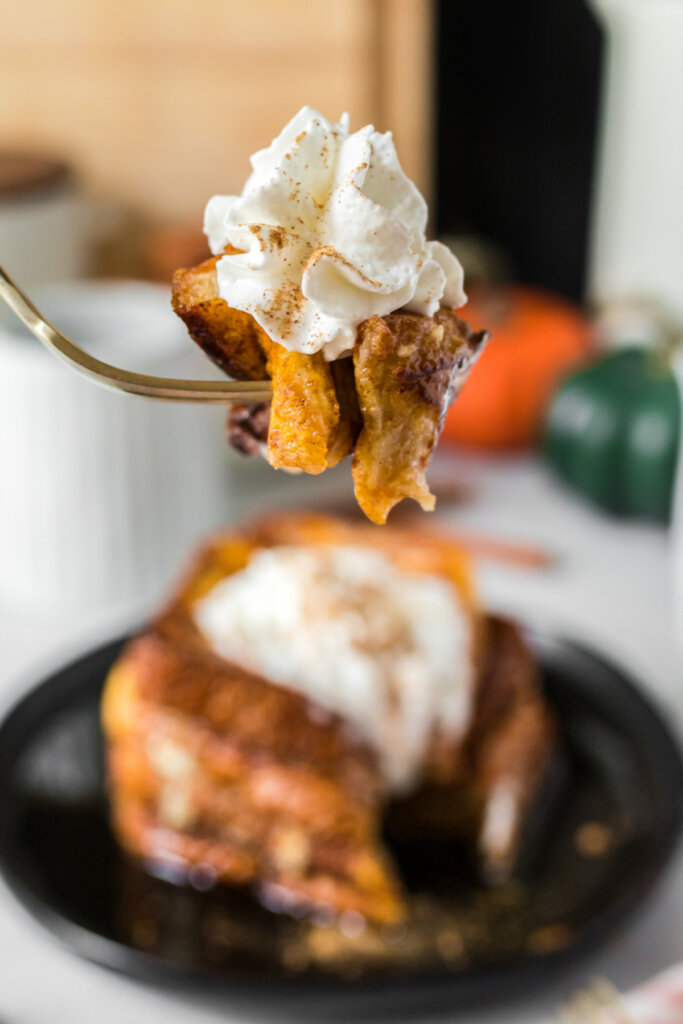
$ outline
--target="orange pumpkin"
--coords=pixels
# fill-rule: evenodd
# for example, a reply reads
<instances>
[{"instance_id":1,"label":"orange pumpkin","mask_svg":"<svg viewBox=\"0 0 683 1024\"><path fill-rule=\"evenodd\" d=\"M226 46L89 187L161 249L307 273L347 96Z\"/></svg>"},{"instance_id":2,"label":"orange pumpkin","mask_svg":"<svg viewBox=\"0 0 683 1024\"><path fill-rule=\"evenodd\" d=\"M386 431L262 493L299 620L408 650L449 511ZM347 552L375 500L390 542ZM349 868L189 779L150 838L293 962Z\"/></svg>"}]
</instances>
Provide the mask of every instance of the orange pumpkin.
<instances>
[{"instance_id":1,"label":"orange pumpkin","mask_svg":"<svg viewBox=\"0 0 683 1024\"><path fill-rule=\"evenodd\" d=\"M501 292L484 292L473 296L461 312L474 329L488 328L492 335L460 395L448 412L442 438L460 444L489 449L509 449L530 446L537 441L546 408L560 378L576 365L586 362L592 352L593 332L591 323L579 310L563 299L530 288L517 286Z\"/></svg>"}]
</instances>

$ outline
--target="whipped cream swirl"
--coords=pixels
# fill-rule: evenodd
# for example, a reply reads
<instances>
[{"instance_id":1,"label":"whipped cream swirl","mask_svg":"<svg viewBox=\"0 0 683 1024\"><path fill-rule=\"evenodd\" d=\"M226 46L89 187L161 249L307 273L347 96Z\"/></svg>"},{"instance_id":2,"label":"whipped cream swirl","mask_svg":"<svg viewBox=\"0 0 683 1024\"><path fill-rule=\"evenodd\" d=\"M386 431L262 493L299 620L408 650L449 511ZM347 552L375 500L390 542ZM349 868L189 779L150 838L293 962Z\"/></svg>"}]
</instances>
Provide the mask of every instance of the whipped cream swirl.
<instances>
[{"instance_id":1,"label":"whipped cream swirl","mask_svg":"<svg viewBox=\"0 0 683 1024\"><path fill-rule=\"evenodd\" d=\"M450 582L437 576L400 570L383 553L362 547L301 547L292 545L256 551L246 568L220 581L193 608L194 621L218 655L304 695L313 702L311 713L336 712L375 750L388 790L403 793L418 782L434 735L439 732L455 740L463 737L471 719L474 680L472 619Z\"/></svg>"},{"instance_id":2,"label":"whipped cream swirl","mask_svg":"<svg viewBox=\"0 0 683 1024\"><path fill-rule=\"evenodd\" d=\"M347 114L334 126L316 111L304 106L269 147L251 157L252 171L240 196L214 196L206 206L204 227L212 252L218 256L229 246L240 252L224 255L217 263L219 294L230 306L251 314L272 340L290 350L308 353L322 351L329 361L352 349L359 323L373 315L385 315L401 308L430 316L442 305L458 308L466 302L461 265L447 247L437 241L426 241L427 205L422 195L401 169L391 133L378 133L371 124L350 135Z\"/></svg>"}]
</instances>

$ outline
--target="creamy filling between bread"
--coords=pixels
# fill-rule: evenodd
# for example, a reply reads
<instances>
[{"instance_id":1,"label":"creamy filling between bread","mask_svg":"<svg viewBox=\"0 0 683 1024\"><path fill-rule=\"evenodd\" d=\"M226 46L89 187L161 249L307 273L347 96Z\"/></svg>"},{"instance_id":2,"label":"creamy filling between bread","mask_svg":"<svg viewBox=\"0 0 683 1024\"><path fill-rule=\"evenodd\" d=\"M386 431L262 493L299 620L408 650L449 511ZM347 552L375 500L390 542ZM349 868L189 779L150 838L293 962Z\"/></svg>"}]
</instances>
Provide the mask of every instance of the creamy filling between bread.
<instances>
[{"instance_id":1,"label":"creamy filling between bread","mask_svg":"<svg viewBox=\"0 0 683 1024\"><path fill-rule=\"evenodd\" d=\"M384 553L367 548L344 546L280 546L255 552L245 569L222 580L193 607L194 620L217 655L310 698L313 713L326 710L339 715L374 748L388 790L402 794L419 783L429 746L437 732L456 740L464 734L471 719L474 678L472 621L455 588L442 577L400 570Z\"/></svg>"}]
</instances>

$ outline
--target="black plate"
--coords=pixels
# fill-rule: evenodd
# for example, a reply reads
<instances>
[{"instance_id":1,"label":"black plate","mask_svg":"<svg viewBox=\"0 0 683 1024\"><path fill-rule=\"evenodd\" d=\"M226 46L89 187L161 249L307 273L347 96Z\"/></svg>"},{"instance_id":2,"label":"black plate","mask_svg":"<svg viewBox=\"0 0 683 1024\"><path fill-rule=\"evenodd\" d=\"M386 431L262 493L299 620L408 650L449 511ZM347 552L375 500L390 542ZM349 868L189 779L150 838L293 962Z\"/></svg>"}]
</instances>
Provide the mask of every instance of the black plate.
<instances>
[{"instance_id":1,"label":"black plate","mask_svg":"<svg viewBox=\"0 0 683 1024\"><path fill-rule=\"evenodd\" d=\"M678 746L656 710L618 669L578 646L546 636L533 636L549 700L556 709L562 727L562 756L555 767L553 788L535 811L517 881L491 892L478 881L464 848L402 844L393 848L414 900L415 923L394 941L393 959L377 955L366 935L344 939L340 955L332 930L272 913L257 905L248 893L220 887L205 892L198 877L194 887L152 877L121 854L108 827L98 706L103 681L124 640L98 649L52 675L15 706L0 727L0 865L11 888L33 916L77 953L113 968L155 981L216 984L235 997L258 994L259 999L295 997L295 1005L348 1007L355 998L366 1011L383 1010L399 1001L403 1012L433 1002L448 1008L547 978L549 968L564 965L602 941L645 898L673 852L682 823L683 764ZM426 953L423 939L439 935ZM326 961L331 943L336 955Z\"/></svg>"}]
</instances>

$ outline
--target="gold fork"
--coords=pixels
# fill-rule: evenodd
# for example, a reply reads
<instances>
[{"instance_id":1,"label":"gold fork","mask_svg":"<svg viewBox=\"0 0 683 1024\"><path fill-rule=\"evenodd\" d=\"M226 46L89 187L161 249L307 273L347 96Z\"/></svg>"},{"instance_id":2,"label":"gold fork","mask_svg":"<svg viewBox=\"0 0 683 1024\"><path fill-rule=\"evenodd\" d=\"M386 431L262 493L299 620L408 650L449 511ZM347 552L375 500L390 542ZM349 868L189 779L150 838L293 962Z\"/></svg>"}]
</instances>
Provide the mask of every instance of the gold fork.
<instances>
[{"instance_id":1,"label":"gold fork","mask_svg":"<svg viewBox=\"0 0 683 1024\"><path fill-rule=\"evenodd\" d=\"M637 1024L629 1013L619 991L607 979L595 979L587 989L577 991L559 1010L558 1024Z\"/></svg>"},{"instance_id":2,"label":"gold fork","mask_svg":"<svg viewBox=\"0 0 683 1024\"><path fill-rule=\"evenodd\" d=\"M0 296L42 344L55 355L73 369L99 384L108 388L153 399L199 403L259 402L271 399L271 381L209 381L174 379L127 371L102 361L90 355L63 334L44 318L23 291L0 265Z\"/></svg>"}]
</instances>

